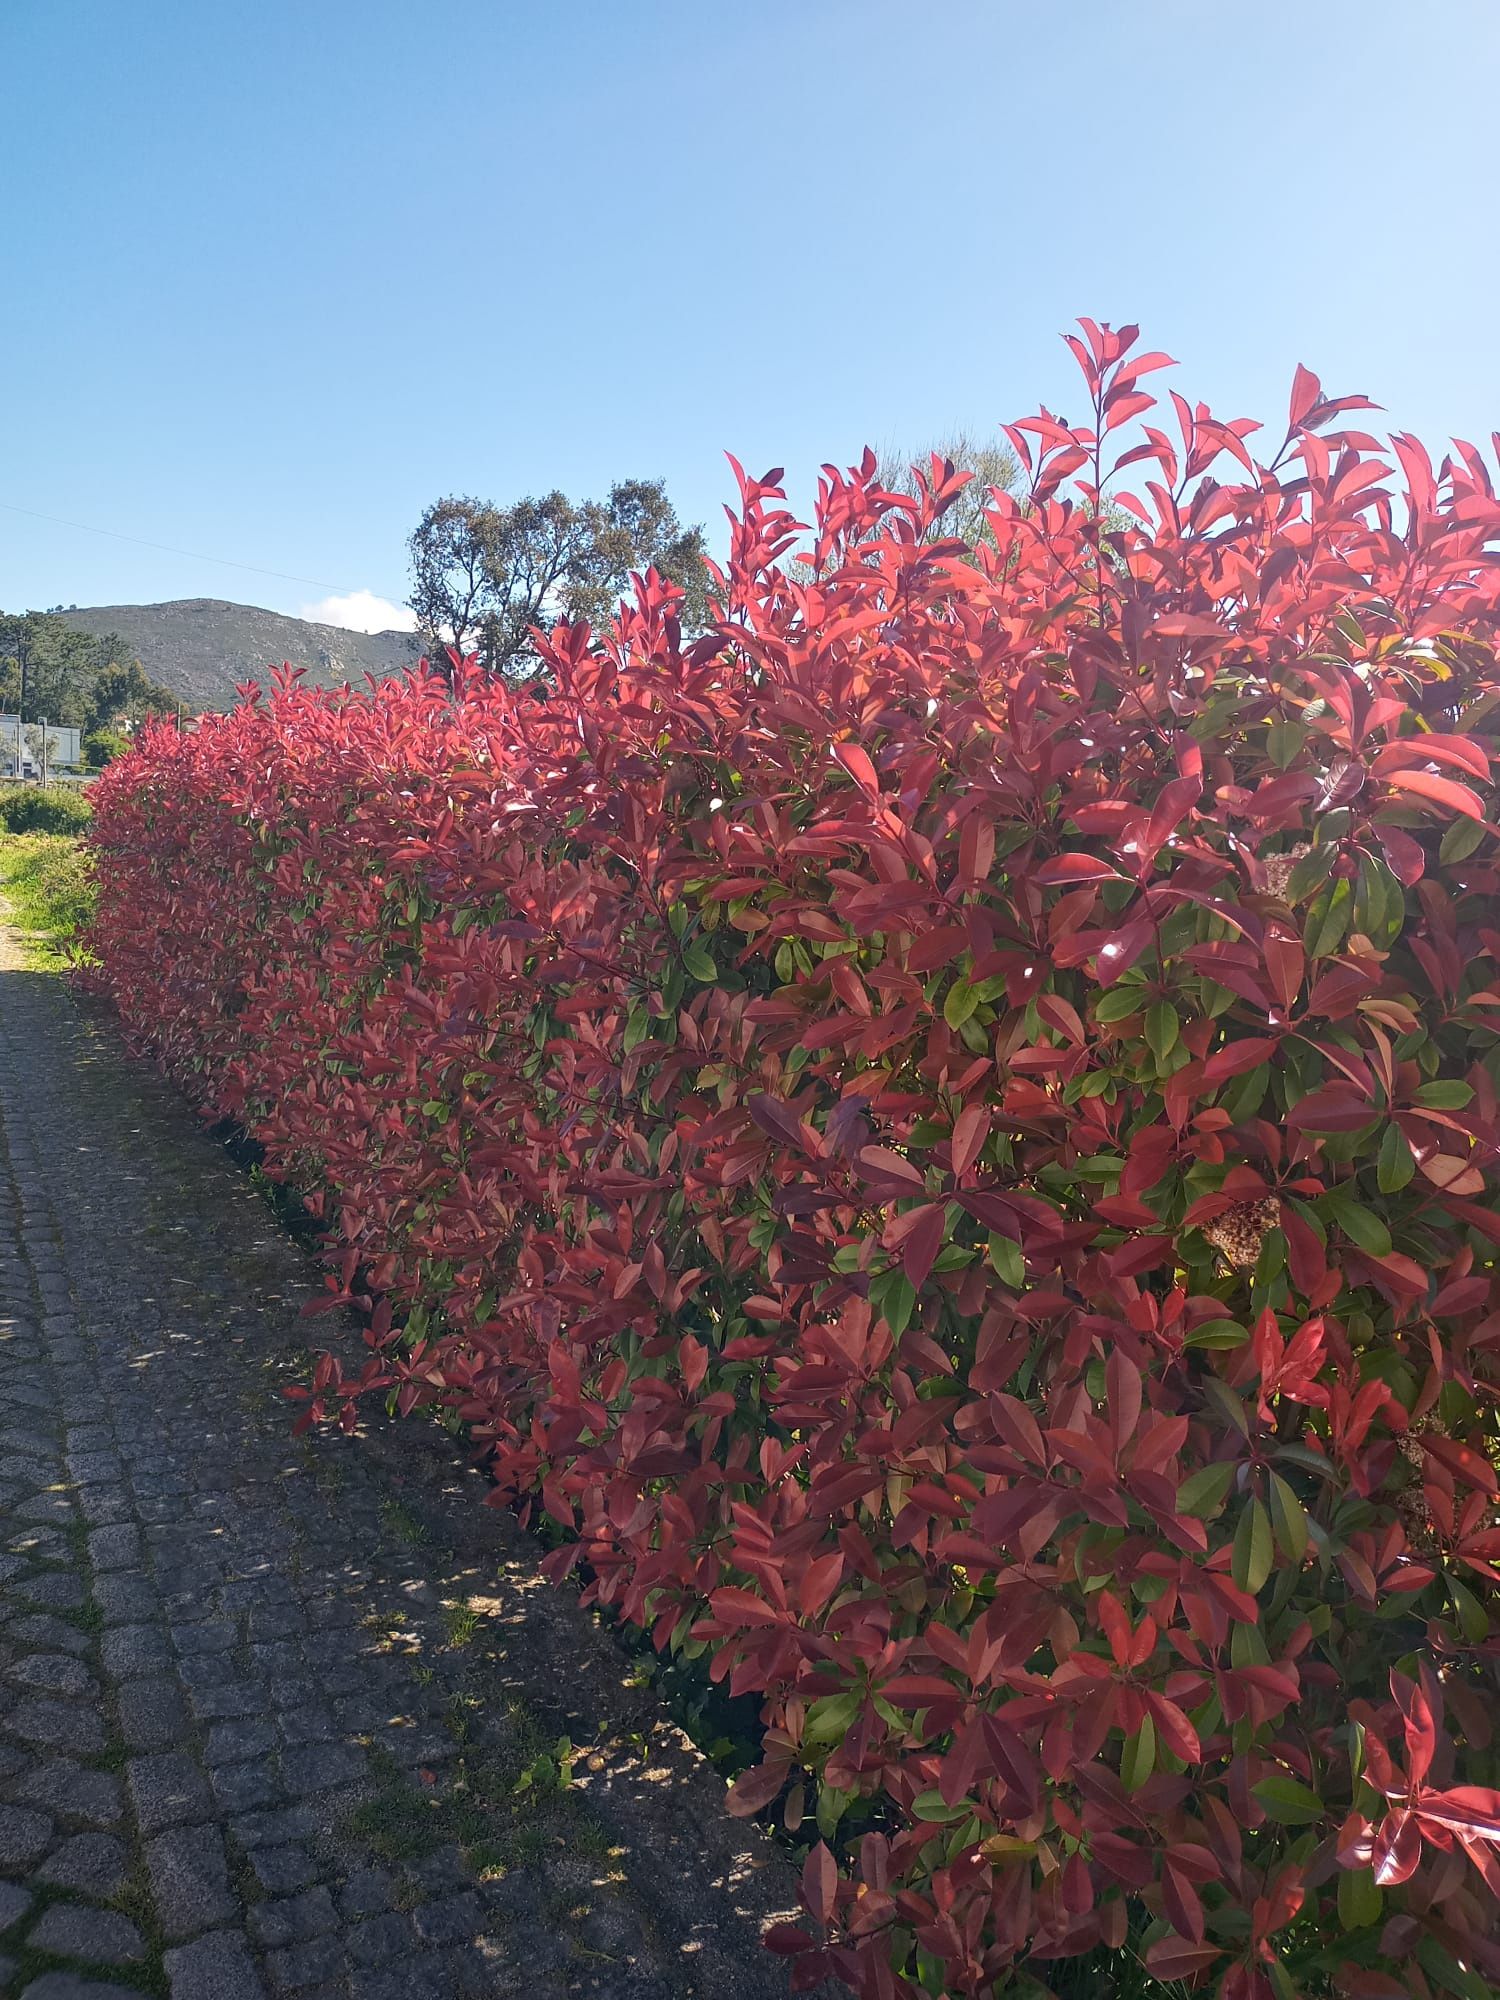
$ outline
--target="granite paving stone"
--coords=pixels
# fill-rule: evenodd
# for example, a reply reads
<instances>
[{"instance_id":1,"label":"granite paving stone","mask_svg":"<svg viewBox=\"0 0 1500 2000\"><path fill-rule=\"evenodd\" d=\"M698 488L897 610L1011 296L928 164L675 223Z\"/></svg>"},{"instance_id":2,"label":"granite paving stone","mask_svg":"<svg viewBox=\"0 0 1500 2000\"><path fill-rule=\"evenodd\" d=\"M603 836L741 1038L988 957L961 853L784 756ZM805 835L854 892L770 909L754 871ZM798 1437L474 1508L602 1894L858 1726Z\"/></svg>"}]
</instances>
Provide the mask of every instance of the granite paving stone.
<instances>
[{"instance_id":1,"label":"granite paving stone","mask_svg":"<svg viewBox=\"0 0 1500 2000\"><path fill-rule=\"evenodd\" d=\"M147 1625L117 1625L101 1634L100 1649L102 1661L107 1671L119 1681L139 1674L160 1672L170 1666L171 1656L164 1633L159 1626Z\"/></svg>"},{"instance_id":2,"label":"granite paving stone","mask_svg":"<svg viewBox=\"0 0 1500 2000\"><path fill-rule=\"evenodd\" d=\"M51 1905L25 1939L30 1948L93 1963L116 1965L137 1961L146 1956L146 1946L136 1925L119 1912L61 1903Z\"/></svg>"},{"instance_id":3,"label":"granite paving stone","mask_svg":"<svg viewBox=\"0 0 1500 2000\"><path fill-rule=\"evenodd\" d=\"M79 1611L86 1600L83 1581L80 1575L60 1572L44 1572L21 1580L13 1588L13 1595L21 1602L63 1612ZM0 1562L0 1577L5 1574L4 1565Z\"/></svg>"},{"instance_id":4,"label":"granite paving stone","mask_svg":"<svg viewBox=\"0 0 1500 2000\"><path fill-rule=\"evenodd\" d=\"M67 1653L38 1652L23 1655L6 1668L6 1677L19 1685L62 1696L76 1698L89 1693L95 1686L93 1676L79 1659Z\"/></svg>"},{"instance_id":5,"label":"granite paving stone","mask_svg":"<svg viewBox=\"0 0 1500 2000\"><path fill-rule=\"evenodd\" d=\"M257 1848L250 1853L249 1860L258 1882L265 1891L276 1893L289 1893L303 1888L316 1880L318 1872L317 1864L306 1848L295 1843L279 1847Z\"/></svg>"},{"instance_id":6,"label":"granite paving stone","mask_svg":"<svg viewBox=\"0 0 1500 2000\"><path fill-rule=\"evenodd\" d=\"M325 1936L269 1950L266 1955L266 1965L270 1983L278 1992L295 1993L338 1979L345 1969L347 1956L342 1942L338 1937Z\"/></svg>"},{"instance_id":7,"label":"granite paving stone","mask_svg":"<svg viewBox=\"0 0 1500 2000\"><path fill-rule=\"evenodd\" d=\"M37 1872L36 1879L51 1886L78 1891L105 1902L118 1895L125 1884L128 1874L128 1854L122 1842L116 1835L97 1831L73 1835L51 1853Z\"/></svg>"},{"instance_id":8,"label":"granite paving stone","mask_svg":"<svg viewBox=\"0 0 1500 2000\"><path fill-rule=\"evenodd\" d=\"M142 1572L122 1571L95 1577L92 1596L106 1625L130 1624L160 1616L160 1601L153 1583Z\"/></svg>"},{"instance_id":9,"label":"granite paving stone","mask_svg":"<svg viewBox=\"0 0 1500 2000\"><path fill-rule=\"evenodd\" d=\"M189 1729L187 1703L183 1691L173 1675L146 1675L123 1682L116 1693L121 1733L127 1746L133 1750L159 1750L181 1740Z\"/></svg>"},{"instance_id":10,"label":"granite paving stone","mask_svg":"<svg viewBox=\"0 0 1500 2000\"><path fill-rule=\"evenodd\" d=\"M232 1920L239 1914L239 1900L231 1891L223 1835L216 1826L173 1829L146 1841L145 1855L155 1906L164 1934L172 1940L185 1940L202 1931Z\"/></svg>"},{"instance_id":11,"label":"granite paving stone","mask_svg":"<svg viewBox=\"0 0 1500 2000\"><path fill-rule=\"evenodd\" d=\"M48 1972L29 1982L22 1990L18 2000L140 2000L140 1988L134 1985L127 1987L112 1981L102 1981L72 1972L56 1970Z\"/></svg>"},{"instance_id":12,"label":"granite paving stone","mask_svg":"<svg viewBox=\"0 0 1500 2000\"><path fill-rule=\"evenodd\" d=\"M32 1647L66 1651L79 1655L88 1652L90 1644L89 1636L77 1627L44 1613L30 1613L11 1620L6 1627L7 1634L14 1641Z\"/></svg>"},{"instance_id":13,"label":"granite paving stone","mask_svg":"<svg viewBox=\"0 0 1500 2000\"><path fill-rule=\"evenodd\" d=\"M0 1882L0 1933L10 1930L30 1908L34 1899L29 1890L14 1882Z\"/></svg>"},{"instance_id":14,"label":"granite paving stone","mask_svg":"<svg viewBox=\"0 0 1500 2000\"><path fill-rule=\"evenodd\" d=\"M169 1826L214 1817L214 1800L204 1771L189 1752L176 1750L133 1760L127 1767L127 1776L137 1822L143 1833L157 1833Z\"/></svg>"},{"instance_id":15,"label":"granite paving stone","mask_svg":"<svg viewBox=\"0 0 1500 2000\"><path fill-rule=\"evenodd\" d=\"M165 1952L164 1967L170 1982L171 2000L263 2000L265 1990L245 1938L236 1931L217 1931L186 1946Z\"/></svg>"},{"instance_id":16,"label":"granite paving stone","mask_svg":"<svg viewBox=\"0 0 1500 2000\"><path fill-rule=\"evenodd\" d=\"M410 1919L401 1913L389 1912L352 1925L346 1933L351 1960L360 1965L388 1963L392 1959L415 1948L416 1940Z\"/></svg>"},{"instance_id":17,"label":"granite paving stone","mask_svg":"<svg viewBox=\"0 0 1500 2000\"><path fill-rule=\"evenodd\" d=\"M420 1935L428 1944L451 1945L478 1934L485 1926L487 1912L483 1900L476 1892L467 1891L460 1895L422 1903L415 1912L415 1926Z\"/></svg>"},{"instance_id":18,"label":"granite paving stone","mask_svg":"<svg viewBox=\"0 0 1500 2000\"><path fill-rule=\"evenodd\" d=\"M305 1894L269 1900L254 1907L250 1912L249 1927L257 1941L267 1947L281 1946L329 1932L338 1927L338 1918L329 1890L320 1887Z\"/></svg>"},{"instance_id":19,"label":"granite paving stone","mask_svg":"<svg viewBox=\"0 0 1500 2000\"><path fill-rule=\"evenodd\" d=\"M86 1755L99 1755L105 1747L106 1735L103 1719L96 1708L83 1705L76 1706L49 1698L39 1697L16 1702L0 1719L0 1726L9 1734L35 1746L69 1750Z\"/></svg>"},{"instance_id":20,"label":"granite paving stone","mask_svg":"<svg viewBox=\"0 0 1500 2000\"><path fill-rule=\"evenodd\" d=\"M204 1761L210 1765L236 1762L253 1757L268 1757L277 1749L278 1736L274 1723L265 1717L232 1720L216 1724L208 1730L204 1751Z\"/></svg>"},{"instance_id":21,"label":"granite paving stone","mask_svg":"<svg viewBox=\"0 0 1500 2000\"><path fill-rule=\"evenodd\" d=\"M33 1767L15 1787L15 1798L45 1806L60 1817L81 1821L104 1830L115 1826L124 1813L124 1806L119 1777L112 1772L88 1768L62 1757L47 1760Z\"/></svg>"},{"instance_id":22,"label":"granite paving stone","mask_svg":"<svg viewBox=\"0 0 1500 2000\"><path fill-rule=\"evenodd\" d=\"M0 1806L0 1869L10 1870L24 1868L44 1852L53 1834L53 1820L46 1814L12 1806Z\"/></svg>"},{"instance_id":23,"label":"granite paving stone","mask_svg":"<svg viewBox=\"0 0 1500 2000\"><path fill-rule=\"evenodd\" d=\"M242 1813L273 1805L284 1796L284 1788L274 1765L264 1758L246 1762L215 1765L212 1770L211 1783L214 1796L225 1813Z\"/></svg>"}]
</instances>

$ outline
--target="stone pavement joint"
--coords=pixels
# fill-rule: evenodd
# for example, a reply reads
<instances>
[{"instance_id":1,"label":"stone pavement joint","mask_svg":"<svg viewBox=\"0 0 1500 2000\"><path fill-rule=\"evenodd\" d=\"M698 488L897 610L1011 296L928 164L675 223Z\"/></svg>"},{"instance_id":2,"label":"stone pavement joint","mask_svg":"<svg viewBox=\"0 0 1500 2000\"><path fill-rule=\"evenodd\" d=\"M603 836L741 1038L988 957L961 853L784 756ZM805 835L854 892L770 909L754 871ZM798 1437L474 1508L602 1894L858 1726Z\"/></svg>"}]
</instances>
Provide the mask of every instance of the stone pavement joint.
<instances>
[{"instance_id":1,"label":"stone pavement joint","mask_svg":"<svg viewBox=\"0 0 1500 2000\"><path fill-rule=\"evenodd\" d=\"M528 2000L766 2000L785 1991L780 1967L758 1948L759 1928L788 1903L788 1870L756 1832L723 1819L723 1788L627 1679L623 1658L571 1598L539 1580L535 1550L509 1517L483 1508L479 1475L437 1425L372 1423L354 1438L294 1440L283 1387L304 1378L316 1269L277 1229L253 1189L165 1084L124 1052L115 1027L53 977L23 970L12 934L0 931L0 2000L421 2000L526 1994ZM578 1746L575 1783L559 1786L552 1754L563 1732Z\"/></svg>"}]
</instances>

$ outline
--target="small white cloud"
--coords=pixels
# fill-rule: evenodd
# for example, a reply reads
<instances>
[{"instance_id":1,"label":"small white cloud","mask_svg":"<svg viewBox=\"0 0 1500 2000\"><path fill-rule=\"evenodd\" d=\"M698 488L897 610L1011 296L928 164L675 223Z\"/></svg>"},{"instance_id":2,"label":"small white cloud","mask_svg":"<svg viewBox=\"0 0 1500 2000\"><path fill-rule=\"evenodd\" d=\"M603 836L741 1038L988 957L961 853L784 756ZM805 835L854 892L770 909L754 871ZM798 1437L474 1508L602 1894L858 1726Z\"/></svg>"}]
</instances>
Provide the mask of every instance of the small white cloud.
<instances>
[{"instance_id":1,"label":"small white cloud","mask_svg":"<svg viewBox=\"0 0 1500 2000\"><path fill-rule=\"evenodd\" d=\"M363 633L372 633L389 630L414 631L417 626L416 617L409 607L391 602L368 590L359 590L343 595L332 595L301 609L298 615L303 619Z\"/></svg>"}]
</instances>

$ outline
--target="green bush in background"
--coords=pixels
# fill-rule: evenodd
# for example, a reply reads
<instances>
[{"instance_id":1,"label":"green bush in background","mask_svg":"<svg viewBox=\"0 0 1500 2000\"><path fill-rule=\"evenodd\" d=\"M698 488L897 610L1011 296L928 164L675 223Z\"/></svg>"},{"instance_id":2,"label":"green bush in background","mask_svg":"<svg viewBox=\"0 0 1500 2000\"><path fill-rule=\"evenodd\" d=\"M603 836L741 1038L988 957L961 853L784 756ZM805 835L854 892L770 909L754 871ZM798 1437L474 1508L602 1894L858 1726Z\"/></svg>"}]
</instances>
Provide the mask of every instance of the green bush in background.
<instances>
[{"instance_id":1,"label":"green bush in background","mask_svg":"<svg viewBox=\"0 0 1500 2000\"><path fill-rule=\"evenodd\" d=\"M10 788L0 795L0 825L13 834L29 833L78 834L88 825L92 813L84 790L70 786L40 787L25 785Z\"/></svg>"},{"instance_id":2,"label":"green bush in background","mask_svg":"<svg viewBox=\"0 0 1500 2000\"><path fill-rule=\"evenodd\" d=\"M90 768L101 769L116 757L127 753L131 746L130 737L121 730L106 726L100 726L89 731L82 739L82 748L85 760Z\"/></svg>"}]
</instances>

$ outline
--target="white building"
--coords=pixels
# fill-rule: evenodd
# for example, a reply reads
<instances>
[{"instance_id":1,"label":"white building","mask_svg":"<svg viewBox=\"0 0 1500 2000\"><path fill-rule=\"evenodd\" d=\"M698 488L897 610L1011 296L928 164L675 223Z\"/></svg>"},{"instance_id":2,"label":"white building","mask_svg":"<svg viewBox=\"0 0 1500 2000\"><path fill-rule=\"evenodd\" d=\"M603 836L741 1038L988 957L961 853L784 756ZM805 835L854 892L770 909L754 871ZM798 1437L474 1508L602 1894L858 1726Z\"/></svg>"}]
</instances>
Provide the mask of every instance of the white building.
<instances>
[{"instance_id":1,"label":"white building","mask_svg":"<svg viewBox=\"0 0 1500 2000\"><path fill-rule=\"evenodd\" d=\"M19 715L0 713L0 775L22 776L39 775L43 760L43 730L38 722L23 724ZM81 731L77 728L48 723L45 734L45 762L47 770L75 768L81 764Z\"/></svg>"}]
</instances>

